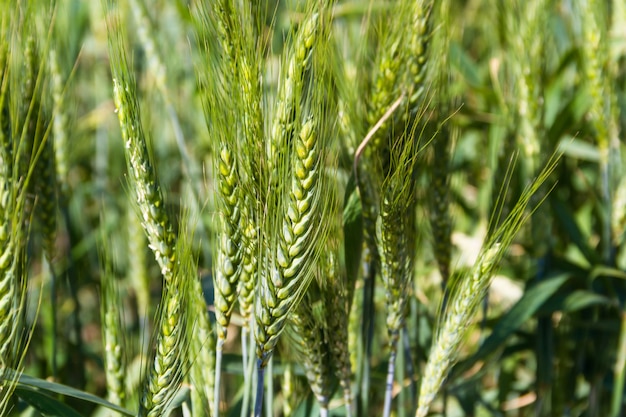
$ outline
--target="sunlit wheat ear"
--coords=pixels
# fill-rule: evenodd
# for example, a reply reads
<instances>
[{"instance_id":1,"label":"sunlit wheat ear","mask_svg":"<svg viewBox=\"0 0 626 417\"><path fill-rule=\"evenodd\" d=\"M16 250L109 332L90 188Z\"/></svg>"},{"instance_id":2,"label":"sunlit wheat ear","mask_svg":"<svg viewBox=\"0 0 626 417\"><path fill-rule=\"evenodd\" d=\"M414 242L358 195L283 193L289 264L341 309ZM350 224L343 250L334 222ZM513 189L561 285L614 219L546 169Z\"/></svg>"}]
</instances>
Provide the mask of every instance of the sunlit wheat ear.
<instances>
[{"instance_id":1,"label":"sunlit wheat ear","mask_svg":"<svg viewBox=\"0 0 626 417\"><path fill-rule=\"evenodd\" d=\"M524 191L505 219L495 230L483 246L476 262L470 271L449 284L450 293L445 309L441 311L437 321L437 330L422 379L419 394L419 403L416 417L425 417L437 393L441 388L448 373L455 360L462 343L470 327L471 320L484 296L505 252L513 240L516 234L529 216L527 209L531 199L555 168L558 161L558 156L552 158L538 176Z\"/></svg>"},{"instance_id":2,"label":"sunlit wheat ear","mask_svg":"<svg viewBox=\"0 0 626 417\"><path fill-rule=\"evenodd\" d=\"M126 370L126 366L124 354L125 352L123 341L123 328L121 319L122 309L122 305L113 273L110 266L105 266L105 270L102 280L101 314L105 372L107 389L107 400L115 404L124 405L126 398L125 378ZM105 258L104 262L108 262Z\"/></svg>"},{"instance_id":3,"label":"sunlit wheat ear","mask_svg":"<svg viewBox=\"0 0 626 417\"><path fill-rule=\"evenodd\" d=\"M300 105L304 83L305 72L310 63L313 49L318 42L318 37L322 36L320 24L321 18L317 12L311 14L302 23L294 39L292 52L282 68L281 81L278 93L276 109L272 124L268 159L269 169L274 169L276 161L282 157L278 154L288 147L292 136L298 129L298 116L300 112Z\"/></svg>"},{"instance_id":4,"label":"sunlit wheat ear","mask_svg":"<svg viewBox=\"0 0 626 417\"><path fill-rule=\"evenodd\" d=\"M255 308L257 354L262 368L267 364L290 311L297 305L313 276L313 267L319 254L317 250L323 246L327 230L324 221L328 211L325 199L329 184L322 173L328 149L330 116L324 104L324 91L327 86L325 64L321 59L326 42L330 2L326 2L321 9L309 10L294 36L280 83L277 108L270 140L272 146L281 146L273 163L275 168L267 173L273 188L268 199L263 233L267 248L262 261L263 269L258 287ZM301 97L304 69L309 59L312 63L310 86L310 95ZM296 111L296 102L306 106L306 112ZM311 59L311 53L315 54L316 47L320 57ZM297 89L292 92L288 91L292 87ZM301 127L294 133L295 126Z\"/></svg>"},{"instance_id":5,"label":"sunlit wheat ear","mask_svg":"<svg viewBox=\"0 0 626 417\"><path fill-rule=\"evenodd\" d=\"M226 338L226 333L233 307L236 300L238 282L241 271L241 261L243 248L241 230L241 212L243 208L242 194L239 186L240 178L238 174L236 156L234 150L229 147L228 141L223 141L220 151L217 155L215 163L217 167L216 183L218 188L217 201L219 216L218 220L217 253L214 270L215 288L215 301L217 328L220 346Z\"/></svg>"},{"instance_id":6,"label":"sunlit wheat ear","mask_svg":"<svg viewBox=\"0 0 626 417\"><path fill-rule=\"evenodd\" d=\"M227 138L219 141L221 145L215 163L217 169L216 182L218 189L216 198L218 210L218 231L216 237L217 254L214 266L215 300L215 306L217 338L217 353L215 369L215 376L214 411L218 412L222 353L223 345L226 339L228 326L237 296L238 286L242 268L241 261L244 249L242 241L241 213L243 209L243 200L241 190L239 186L240 180L237 168L236 153L231 141Z\"/></svg>"},{"instance_id":7,"label":"sunlit wheat ear","mask_svg":"<svg viewBox=\"0 0 626 417\"><path fill-rule=\"evenodd\" d=\"M138 416L143 417L162 416L179 388L189 368L188 355L192 345L192 334L194 317L193 302L194 293L197 288L193 281L197 280L196 269L190 250L185 239L181 239L177 248L176 258L171 279L165 282L160 308L157 321L155 346L151 356L150 368L146 375L142 390Z\"/></svg>"},{"instance_id":8,"label":"sunlit wheat ear","mask_svg":"<svg viewBox=\"0 0 626 417\"><path fill-rule=\"evenodd\" d=\"M267 230L276 241L269 249L272 253L267 254L263 266L265 270L259 286L255 314L257 323L256 330L257 354L263 366L267 363L285 323L289 311L295 307L312 278L312 268L316 246L316 239L320 239L320 215L322 211L320 189L320 172L322 168L321 145L317 142L319 131L313 119L309 119L304 124L298 139L298 155L294 156L295 166L289 194L289 199L282 208L283 218L275 222L276 231Z\"/></svg>"},{"instance_id":9,"label":"sunlit wheat ear","mask_svg":"<svg viewBox=\"0 0 626 417\"><path fill-rule=\"evenodd\" d=\"M109 50L111 67L113 78L113 95L124 142L124 146L130 184L135 196L140 217L151 248L166 280L171 278L175 260L174 252L175 240L175 234L164 205L164 199L150 155L146 139L141 122L136 84L126 57L126 47L123 40L123 33L118 23L108 27Z\"/></svg>"}]
</instances>

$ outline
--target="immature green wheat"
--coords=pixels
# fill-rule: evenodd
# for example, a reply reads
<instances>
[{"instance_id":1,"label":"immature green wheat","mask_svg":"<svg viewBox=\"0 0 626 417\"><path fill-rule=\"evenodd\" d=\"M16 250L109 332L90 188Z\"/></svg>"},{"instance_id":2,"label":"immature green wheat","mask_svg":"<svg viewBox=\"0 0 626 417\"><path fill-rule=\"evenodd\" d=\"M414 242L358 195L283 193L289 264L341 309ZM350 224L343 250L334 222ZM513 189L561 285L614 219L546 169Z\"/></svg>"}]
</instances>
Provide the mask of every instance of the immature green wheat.
<instances>
[{"instance_id":1,"label":"immature green wheat","mask_svg":"<svg viewBox=\"0 0 626 417\"><path fill-rule=\"evenodd\" d=\"M313 86L307 112L297 111L303 98L288 90L292 88L302 90L305 62L309 61L311 52L318 48L324 48L324 27L328 25L327 16L329 3L322 8L308 13L295 36L293 50L287 62L282 85L279 89L279 101L270 138L270 155L273 155L275 169L271 171L270 184L276 184L276 189L268 205L265 232L270 241L263 262L264 272L261 277L255 306L257 354L261 368L266 365L285 324L288 314L297 304L313 275L313 266L318 255L317 251L324 243L324 217L326 206L320 193L328 191L323 170L328 141L326 113L322 104L321 88ZM312 59L316 71L317 82L323 83L323 67ZM300 126L297 135L290 136L287 132L294 132L296 126ZM283 155L290 148L294 151Z\"/></svg>"},{"instance_id":2,"label":"immature green wheat","mask_svg":"<svg viewBox=\"0 0 626 417\"><path fill-rule=\"evenodd\" d=\"M442 387L444 380L454 361L459 348L469 328L469 324L479 304L484 297L494 274L497 270L501 259L517 233L529 216L526 210L533 196L555 168L558 158L553 157L532 183L526 188L504 221L498 226L485 243L472 269L449 286L452 290L438 320L439 324L422 378L419 394L419 404L415 417L425 417L437 393Z\"/></svg>"},{"instance_id":3,"label":"immature green wheat","mask_svg":"<svg viewBox=\"0 0 626 417\"><path fill-rule=\"evenodd\" d=\"M146 377L141 397L138 417L151 417L162 416L176 393L189 367L188 357L194 320L193 299L197 287L194 283L197 279L195 268L189 246L185 245L185 239L181 239L179 243L176 254L180 260L176 262L171 279L165 284L157 327L156 345L150 370Z\"/></svg>"},{"instance_id":4,"label":"immature green wheat","mask_svg":"<svg viewBox=\"0 0 626 417\"><path fill-rule=\"evenodd\" d=\"M301 357L309 384L320 406L320 415L328 415L328 407L330 399L331 387L332 364L330 356L330 349L325 332L327 328L325 306L321 296L321 291L314 282L303 299L291 316L290 321L293 327L295 345Z\"/></svg>"},{"instance_id":5,"label":"immature green wheat","mask_svg":"<svg viewBox=\"0 0 626 417\"><path fill-rule=\"evenodd\" d=\"M150 246L161 269L163 276L166 280L171 279L175 261L174 251L175 236L164 205L164 200L152 162L141 122L135 82L127 61L125 48L122 41L119 27L111 27L109 31L109 47L112 73L113 77L113 92L116 109L122 132L131 184L134 192L141 220L147 235Z\"/></svg>"},{"instance_id":6,"label":"immature green wheat","mask_svg":"<svg viewBox=\"0 0 626 417\"><path fill-rule=\"evenodd\" d=\"M126 395L125 379L126 367L124 352L123 329L121 318L122 307L115 279L111 271L111 267L107 263L102 280L102 294L101 315L103 336L105 372L107 387L107 400L115 404L125 405Z\"/></svg>"}]
</instances>

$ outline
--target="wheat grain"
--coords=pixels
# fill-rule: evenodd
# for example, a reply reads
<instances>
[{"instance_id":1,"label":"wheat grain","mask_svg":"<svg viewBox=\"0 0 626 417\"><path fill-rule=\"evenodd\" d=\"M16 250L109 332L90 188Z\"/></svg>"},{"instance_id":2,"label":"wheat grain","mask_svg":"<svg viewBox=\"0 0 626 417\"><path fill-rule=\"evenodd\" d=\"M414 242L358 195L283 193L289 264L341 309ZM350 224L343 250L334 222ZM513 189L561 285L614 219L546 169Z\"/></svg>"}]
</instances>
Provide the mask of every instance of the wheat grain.
<instances>
[{"instance_id":1,"label":"wheat grain","mask_svg":"<svg viewBox=\"0 0 626 417\"><path fill-rule=\"evenodd\" d=\"M319 222L322 209L319 193L321 189L320 173L322 161L322 149L317 137L319 132L314 119L310 118L304 123L296 144L295 164L288 205L279 227L278 241L271 258L266 260L267 271L262 277L257 298L255 314L257 325L256 330L257 354L263 366L267 363L285 323L289 311L295 306L312 276L311 269L316 256L315 251L317 245L323 242Z\"/></svg>"}]
</instances>

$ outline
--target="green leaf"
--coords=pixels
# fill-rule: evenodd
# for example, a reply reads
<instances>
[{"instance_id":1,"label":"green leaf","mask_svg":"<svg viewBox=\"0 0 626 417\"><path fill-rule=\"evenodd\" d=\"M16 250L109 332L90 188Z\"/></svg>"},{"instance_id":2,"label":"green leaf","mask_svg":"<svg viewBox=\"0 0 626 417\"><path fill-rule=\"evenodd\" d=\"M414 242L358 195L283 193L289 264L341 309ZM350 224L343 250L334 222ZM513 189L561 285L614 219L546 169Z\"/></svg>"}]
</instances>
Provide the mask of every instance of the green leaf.
<instances>
[{"instance_id":1,"label":"green leaf","mask_svg":"<svg viewBox=\"0 0 626 417\"><path fill-rule=\"evenodd\" d=\"M15 390L14 394L31 406L39 411L42 415L52 417L82 417L78 412L58 400L47 395L35 389L25 386L18 386Z\"/></svg>"},{"instance_id":2,"label":"green leaf","mask_svg":"<svg viewBox=\"0 0 626 417\"><path fill-rule=\"evenodd\" d=\"M346 269L346 273L350 295L350 302L353 290L359 271L361 261L363 233L362 210L361 201L358 195L354 179L354 175L352 175L347 186L343 214L344 250Z\"/></svg>"},{"instance_id":3,"label":"green leaf","mask_svg":"<svg viewBox=\"0 0 626 417\"><path fill-rule=\"evenodd\" d=\"M610 299L603 295L584 290L576 290L566 296L563 300L558 310L565 312L574 312L595 305L606 305L611 303Z\"/></svg>"},{"instance_id":4,"label":"green leaf","mask_svg":"<svg viewBox=\"0 0 626 417\"><path fill-rule=\"evenodd\" d=\"M133 417L135 413L107 401L92 394L64 385L47 381L27 375L20 375L17 384L16 391L24 391L28 390L37 392L38 394L51 397L57 395L75 398L96 405L105 407L126 416ZM13 373L9 372L7 378L11 378Z\"/></svg>"},{"instance_id":5,"label":"green leaf","mask_svg":"<svg viewBox=\"0 0 626 417\"><path fill-rule=\"evenodd\" d=\"M467 360L463 362L466 365L457 367L454 371L455 375L462 373L465 369L478 361L484 360L492 353L505 343L508 337L516 331L533 316L550 297L554 295L563 284L570 279L570 274L562 274L547 279L528 289L517 303L506 313L502 317L494 327L492 333L484 342L476 353ZM451 380L456 379L452 376Z\"/></svg>"},{"instance_id":6,"label":"green leaf","mask_svg":"<svg viewBox=\"0 0 626 417\"><path fill-rule=\"evenodd\" d=\"M599 263L598 254L593 251L591 247L588 245L586 237L577 223L569 209L565 204L565 203L556 198L550 198L556 219L557 219L571 240L578 248L587 261L592 265Z\"/></svg>"}]
</instances>

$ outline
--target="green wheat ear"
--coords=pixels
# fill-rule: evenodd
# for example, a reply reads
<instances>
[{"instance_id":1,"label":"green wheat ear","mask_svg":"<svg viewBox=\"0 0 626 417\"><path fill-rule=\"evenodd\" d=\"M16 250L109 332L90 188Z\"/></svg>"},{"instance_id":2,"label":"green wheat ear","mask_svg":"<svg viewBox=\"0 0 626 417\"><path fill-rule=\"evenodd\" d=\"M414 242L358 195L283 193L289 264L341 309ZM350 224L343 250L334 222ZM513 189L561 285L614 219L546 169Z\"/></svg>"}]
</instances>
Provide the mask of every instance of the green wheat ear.
<instances>
[{"instance_id":1,"label":"green wheat ear","mask_svg":"<svg viewBox=\"0 0 626 417\"><path fill-rule=\"evenodd\" d=\"M12 3L0 5L0 31L4 34L0 39L0 369L0 415L5 415L13 404L13 396L30 336L26 322L27 298L27 246L32 218L32 179L34 175L36 156L34 143L38 137L38 147L44 132L39 114L42 97L43 78L40 57L35 47L35 39L46 38L30 19L31 9L25 10L28 19L20 20L18 14L24 10L7 6ZM25 51L26 55L12 53L12 51Z\"/></svg>"},{"instance_id":2,"label":"green wheat ear","mask_svg":"<svg viewBox=\"0 0 626 417\"><path fill-rule=\"evenodd\" d=\"M332 367L331 353L326 334L327 327L326 318L326 306L322 298L322 292L316 282L314 281L309 288L302 301L290 316L290 321L293 331L292 339L303 364L308 382L319 404L321 415L327 414L330 400Z\"/></svg>"},{"instance_id":3,"label":"green wheat ear","mask_svg":"<svg viewBox=\"0 0 626 417\"><path fill-rule=\"evenodd\" d=\"M188 356L192 342L192 334L194 317L193 298L197 292L197 279L196 266L186 237L182 236L178 243L175 255L177 260L170 280L165 283L160 310L158 314L156 339L149 370L143 385L138 416L143 417L162 416L177 392L189 368Z\"/></svg>"},{"instance_id":4,"label":"green wheat ear","mask_svg":"<svg viewBox=\"0 0 626 417\"><path fill-rule=\"evenodd\" d=\"M110 262L105 256L102 263L105 263L102 279L101 313L102 329L102 336L104 351L104 360L107 391L107 400L115 404L124 406L126 398L125 378L126 372L126 366L124 354L125 350L123 339L123 327L121 319L122 309L122 305Z\"/></svg>"},{"instance_id":5,"label":"green wheat ear","mask_svg":"<svg viewBox=\"0 0 626 417\"><path fill-rule=\"evenodd\" d=\"M112 19L107 25L108 43L113 83L113 94L117 113L123 137L125 154L129 176L130 187L135 196L138 212L150 246L161 269L162 274L166 281L172 277L175 261L175 236L172 225L165 207L163 195L149 150L147 140L142 127L136 83L128 61L123 30L118 21Z\"/></svg>"},{"instance_id":6,"label":"green wheat ear","mask_svg":"<svg viewBox=\"0 0 626 417\"><path fill-rule=\"evenodd\" d=\"M471 320L487 291L492 278L497 270L501 260L520 228L530 216L527 209L532 198L554 170L558 162L559 156L553 156L536 178L524 191L503 222L496 228L485 243L474 266L465 274L449 284L450 293L448 300L437 321L437 330L422 379L419 394L419 403L416 417L425 417L437 393L441 388L470 327Z\"/></svg>"}]
</instances>

